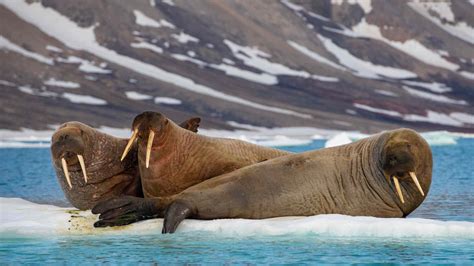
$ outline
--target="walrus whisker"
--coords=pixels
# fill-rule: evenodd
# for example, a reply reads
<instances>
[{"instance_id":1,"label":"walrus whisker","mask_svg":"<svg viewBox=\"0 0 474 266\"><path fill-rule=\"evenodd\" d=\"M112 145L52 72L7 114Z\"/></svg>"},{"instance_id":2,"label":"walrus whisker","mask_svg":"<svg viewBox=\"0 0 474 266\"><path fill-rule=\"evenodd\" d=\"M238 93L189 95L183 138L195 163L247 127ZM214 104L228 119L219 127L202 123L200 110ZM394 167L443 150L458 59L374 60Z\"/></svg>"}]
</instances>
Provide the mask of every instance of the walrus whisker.
<instances>
[{"instance_id":1,"label":"walrus whisker","mask_svg":"<svg viewBox=\"0 0 474 266\"><path fill-rule=\"evenodd\" d=\"M86 170L85 164L83 156L78 154L77 156L82 170L85 183L87 183L88 179L87 175Z\"/></svg>"},{"instance_id":2,"label":"walrus whisker","mask_svg":"<svg viewBox=\"0 0 474 266\"><path fill-rule=\"evenodd\" d=\"M409 172L409 174L413 180L416 185L422 196L426 196L425 195L417 178L416 174L413 172Z\"/></svg>"},{"instance_id":3,"label":"walrus whisker","mask_svg":"<svg viewBox=\"0 0 474 266\"><path fill-rule=\"evenodd\" d=\"M63 171L65 175L67 182L70 188L72 188L72 185L68 169L66 161L64 158L61 159Z\"/></svg>"},{"instance_id":4,"label":"walrus whisker","mask_svg":"<svg viewBox=\"0 0 474 266\"><path fill-rule=\"evenodd\" d=\"M150 130L150 131L147 144L146 153L146 168L150 167L149 166L150 157L151 153L151 149L153 142L155 133L153 132L155 131Z\"/></svg>"},{"instance_id":5,"label":"walrus whisker","mask_svg":"<svg viewBox=\"0 0 474 266\"><path fill-rule=\"evenodd\" d=\"M400 186L398 178L399 177L393 176L394 183L399 197L402 203L404 203L404 200L402 192L400 188Z\"/></svg>"}]
</instances>

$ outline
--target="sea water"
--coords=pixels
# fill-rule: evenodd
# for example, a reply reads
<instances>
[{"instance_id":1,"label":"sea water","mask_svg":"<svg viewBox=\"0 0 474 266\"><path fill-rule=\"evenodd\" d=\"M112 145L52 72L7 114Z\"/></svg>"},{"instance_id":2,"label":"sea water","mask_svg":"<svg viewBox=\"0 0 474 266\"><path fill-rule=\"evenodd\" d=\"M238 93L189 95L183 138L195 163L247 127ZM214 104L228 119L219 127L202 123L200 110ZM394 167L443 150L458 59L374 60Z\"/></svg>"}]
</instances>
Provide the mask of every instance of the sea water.
<instances>
[{"instance_id":1,"label":"sea water","mask_svg":"<svg viewBox=\"0 0 474 266\"><path fill-rule=\"evenodd\" d=\"M365 263L381 263L474 264L474 197L473 193L474 179L473 175L474 139L459 139L455 145L432 146L434 161L433 181L426 200L409 218L422 218L440 221L464 221L469 233L466 237L440 234L433 236L410 233L399 235L390 234L390 230L396 230L399 224L387 218L382 235L374 226L372 233L352 236L347 233L347 226L332 226L331 230L339 230L343 233L321 234L303 230L292 230L302 224L283 223L279 229L283 232L287 231L292 233L273 235L266 234L262 224L262 233L258 234L258 228L243 225L233 229L239 232L228 233L217 230L212 232L199 230L181 232L171 235L161 235L159 226L151 227L147 233L69 235L65 234L54 234L46 235L2 233L0 237L0 263L14 264L23 263L33 263L44 264L48 263L95 264L99 263L116 264L156 263L165 264L203 263L264 264ZM69 206L57 182L51 163L49 148L0 148L0 198L20 198L40 204L50 204L58 206ZM321 148L325 142L321 140L315 140L310 145L291 147L279 147L297 152ZM1 215L8 213L9 204L1 204ZM349 221L355 221L348 218L340 218ZM245 232L253 229L252 233Z\"/></svg>"}]
</instances>

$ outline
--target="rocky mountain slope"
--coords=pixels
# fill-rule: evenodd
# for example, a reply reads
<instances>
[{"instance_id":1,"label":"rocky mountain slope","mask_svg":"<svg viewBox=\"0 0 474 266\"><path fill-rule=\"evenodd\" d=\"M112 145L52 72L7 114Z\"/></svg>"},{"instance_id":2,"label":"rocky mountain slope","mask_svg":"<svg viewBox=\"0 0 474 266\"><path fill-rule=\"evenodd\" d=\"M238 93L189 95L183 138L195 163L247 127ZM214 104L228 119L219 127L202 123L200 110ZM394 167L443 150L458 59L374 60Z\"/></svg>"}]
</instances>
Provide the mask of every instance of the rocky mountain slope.
<instances>
[{"instance_id":1,"label":"rocky mountain slope","mask_svg":"<svg viewBox=\"0 0 474 266\"><path fill-rule=\"evenodd\" d=\"M312 1L308 0L256 1L215 0L197 1L178 0L106 1L89 0L73 1L52 0L34 1L0 0L0 128L16 129L25 128L41 129L70 120L79 120L95 126L129 127L134 116L145 110L159 111L179 121L191 116L203 117L203 127L231 129L239 123L269 127L302 126L371 132L402 126L425 130L445 130L474 132L474 4L470 1L428 1L340 0Z\"/></svg>"}]
</instances>

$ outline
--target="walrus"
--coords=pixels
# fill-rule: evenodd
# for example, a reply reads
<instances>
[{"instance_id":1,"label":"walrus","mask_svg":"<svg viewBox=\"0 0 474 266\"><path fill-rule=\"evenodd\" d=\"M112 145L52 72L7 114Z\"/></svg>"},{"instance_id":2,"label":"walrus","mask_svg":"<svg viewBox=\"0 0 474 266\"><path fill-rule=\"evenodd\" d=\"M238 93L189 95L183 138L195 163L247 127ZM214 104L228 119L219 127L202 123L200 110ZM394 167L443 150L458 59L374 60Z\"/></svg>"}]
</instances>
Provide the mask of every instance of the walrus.
<instances>
[{"instance_id":1,"label":"walrus","mask_svg":"<svg viewBox=\"0 0 474 266\"><path fill-rule=\"evenodd\" d=\"M133 132L129 145L137 138L138 151L137 155L142 187L145 199L130 197L122 197L100 203L92 209L92 213L100 213L99 221L95 223L96 227L123 225L138 221L162 216L164 212L153 207L157 205L153 200L157 197L163 197L175 195L192 186L213 177L253 164L284 155L290 154L290 152L257 145L236 139L216 138L192 133L179 127L162 114L155 112L144 112L135 118L132 125ZM126 148L121 158L127 158L135 155L127 155L128 150ZM127 213L115 220L115 212Z\"/></svg>"},{"instance_id":2,"label":"walrus","mask_svg":"<svg viewBox=\"0 0 474 266\"><path fill-rule=\"evenodd\" d=\"M208 180L189 188L174 196L162 198L156 201L162 209L169 205L165 212L162 233L173 233L184 218L202 219L235 218L259 219L286 216L307 216L321 214L339 214L357 216L396 217L405 217L420 205L428 192L431 183L432 169L432 154L427 142L413 130L399 129L382 133L347 145L285 156L249 166Z\"/></svg>"},{"instance_id":3,"label":"walrus","mask_svg":"<svg viewBox=\"0 0 474 266\"><path fill-rule=\"evenodd\" d=\"M52 136L51 145L52 162L60 185L66 197L73 206L82 210L90 209L101 201L118 196L125 195L143 197L143 193L139 175L136 145L130 146L130 153L134 155L120 161L120 155L128 143L128 139L117 138L99 131L82 123L71 121L61 125ZM201 118L194 117L185 121L179 125L191 132L197 132Z\"/></svg>"}]
</instances>

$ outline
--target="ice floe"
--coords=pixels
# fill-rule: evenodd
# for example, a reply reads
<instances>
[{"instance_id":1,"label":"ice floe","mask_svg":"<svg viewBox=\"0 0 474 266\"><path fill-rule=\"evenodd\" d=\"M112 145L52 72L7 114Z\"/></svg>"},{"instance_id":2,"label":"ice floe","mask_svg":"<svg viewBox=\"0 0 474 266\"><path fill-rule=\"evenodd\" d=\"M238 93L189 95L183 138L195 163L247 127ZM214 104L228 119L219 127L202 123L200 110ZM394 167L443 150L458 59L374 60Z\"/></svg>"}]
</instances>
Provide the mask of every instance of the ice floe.
<instances>
[{"instance_id":1,"label":"ice floe","mask_svg":"<svg viewBox=\"0 0 474 266\"><path fill-rule=\"evenodd\" d=\"M46 84L45 85L56 87L60 87L64 88L73 89L80 88L80 84L75 82L58 80L54 78L50 78L42 83Z\"/></svg>"},{"instance_id":2,"label":"ice floe","mask_svg":"<svg viewBox=\"0 0 474 266\"><path fill-rule=\"evenodd\" d=\"M144 94L134 91L126 91L125 93L126 97L132 100L148 100L153 98L152 96Z\"/></svg>"},{"instance_id":3,"label":"ice floe","mask_svg":"<svg viewBox=\"0 0 474 266\"><path fill-rule=\"evenodd\" d=\"M474 223L465 221L444 221L416 218L389 218L359 217L340 215L317 215L306 217L283 217L259 220L237 219L221 219L205 221L188 219L182 222L176 233L203 232L231 236L249 236L303 234L316 234L324 236L363 237L402 237L407 241L416 238L451 238L474 239ZM112 235L137 234L161 234L163 219L156 219L139 222L126 226L110 228L94 228L93 223L97 220L97 216L92 214L88 211L79 211L74 209L58 207L52 205L38 204L17 198L0 198L1 211L0 222L0 232L3 236L10 235L32 237L40 237L108 234Z\"/></svg>"},{"instance_id":4,"label":"ice floe","mask_svg":"<svg viewBox=\"0 0 474 266\"><path fill-rule=\"evenodd\" d=\"M108 103L104 100L93 96L88 95L84 95L69 93L63 93L62 96L63 97L70 101L70 102L80 104L99 105L105 105Z\"/></svg>"},{"instance_id":5,"label":"ice floe","mask_svg":"<svg viewBox=\"0 0 474 266\"><path fill-rule=\"evenodd\" d=\"M339 146L351 143L352 141L349 137L347 133L343 132L334 136L325 142L325 148L336 147L334 146Z\"/></svg>"},{"instance_id":6,"label":"ice floe","mask_svg":"<svg viewBox=\"0 0 474 266\"><path fill-rule=\"evenodd\" d=\"M176 85L178 87L201 94L261 110L305 118L311 118L312 116L308 114L301 113L287 109L265 105L221 92L206 86L195 83L192 79L170 72L164 70L158 67L118 53L99 44L96 39L94 31L96 25L86 28L81 28L68 18L51 8L45 7L40 3L36 2L29 4L22 1L6 1L1 4L13 12L19 17L35 26L48 35L60 41L65 45L73 49L84 50L98 57L149 77ZM69 31L64 31L65 27Z\"/></svg>"},{"instance_id":7,"label":"ice floe","mask_svg":"<svg viewBox=\"0 0 474 266\"><path fill-rule=\"evenodd\" d=\"M4 37L0 35L0 49L5 49L22 55L26 57L31 58L39 62L44 63L49 65L53 65L54 63L53 59L44 56L40 54L29 51L18 45L13 43Z\"/></svg>"},{"instance_id":8,"label":"ice floe","mask_svg":"<svg viewBox=\"0 0 474 266\"><path fill-rule=\"evenodd\" d=\"M162 104L175 105L179 105L183 102L180 100L175 98L167 97L155 97L154 99L154 103L157 104Z\"/></svg>"},{"instance_id":9,"label":"ice floe","mask_svg":"<svg viewBox=\"0 0 474 266\"><path fill-rule=\"evenodd\" d=\"M353 55L347 50L342 48L337 45L330 39L318 34L318 37L321 41L326 49L338 59L339 63L345 66L353 71L354 75L366 78L375 79L379 79L385 77L396 79L402 79L413 78L417 76L416 74L410 71L402 69L386 66L376 65L370 62L362 60L358 58Z\"/></svg>"}]
</instances>

